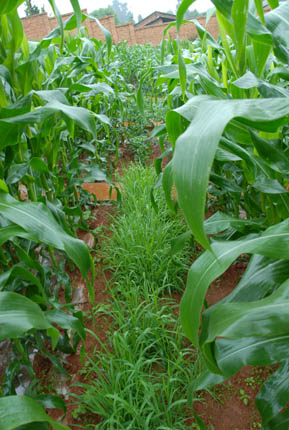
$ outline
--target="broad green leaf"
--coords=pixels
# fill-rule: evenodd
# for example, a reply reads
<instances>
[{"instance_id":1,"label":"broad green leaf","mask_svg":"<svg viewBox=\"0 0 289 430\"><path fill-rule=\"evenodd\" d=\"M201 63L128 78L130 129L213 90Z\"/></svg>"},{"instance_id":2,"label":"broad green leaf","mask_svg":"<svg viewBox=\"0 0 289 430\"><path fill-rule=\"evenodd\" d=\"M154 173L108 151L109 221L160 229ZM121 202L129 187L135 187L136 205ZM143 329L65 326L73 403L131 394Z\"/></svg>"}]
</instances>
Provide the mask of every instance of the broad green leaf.
<instances>
[{"instance_id":1,"label":"broad green leaf","mask_svg":"<svg viewBox=\"0 0 289 430\"><path fill-rule=\"evenodd\" d=\"M0 15L6 14L13 11L14 10L23 3L24 3L25 0L6 0L3 2L1 2L0 7Z\"/></svg>"},{"instance_id":2,"label":"broad green leaf","mask_svg":"<svg viewBox=\"0 0 289 430\"><path fill-rule=\"evenodd\" d=\"M222 191L226 191L231 192L240 193L244 191L234 180L230 180L220 175L214 174L216 173L211 173L210 178L210 182L211 182L221 189Z\"/></svg>"},{"instance_id":3,"label":"broad green leaf","mask_svg":"<svg viewBox=\"0 0 289 430\"><path fill-rule=\"evenodd\" d=\"M289 71L286 67L282 66L281 67L277 67L272 70L268 76L269 79L271 76L278 75L283 79L288 81L289 79Z\"/></svg>"},{"instance_id":4,"label":"broad green leaf","mask_svg":"<svg viewBox=\"0 0 289 430\"><path fill-rule=\"evenodd\" d=\"M22 237L26 238L28 236L26 231L22 228L20 226L14 225L9 225L0 229L0 246L8 240L10 240L14 237Z\"/></svg>"},{"instance_id":5,"label":"broad green leaf","mask_svg":"<svg viewBox=\"0 0 289 430\"><path fill-rule=\"evenodd\" d=\"M85 14L83 14L77 4L76 5L77 0L70 0L72 4L72 5L75 4L75 6L73 6L74 10L75 13L64 22L64 30L67 31L73 30L77 28L79 29L81 25L87 18Z\"/></svg>"},{"instance_id":6,"label":"broad green leaf","mask_svg":"<svg viewBox=\"0 0 289 430\"><path fill-rule=\"evenodd\" d=\"M258 79L252 72L248 71L247 73L237 80L233 82L233 85L243 89L249 89L254 87L258 88L263 97L267 98L276 97L289 97L289 91L286 89L279 86L270 84L264 80Z\"/></svg>"},{"instance_id":7,"label":"broad green leaf","mask_svg":"<svg viewBox=\"0 0 289 430\"><path fill-rule=\"evenodd\" d=\"M232 39L234 39L234 34L233 27L229 20L217 10L216 15L217 16L219 32L220 36L226 56L227 61L230 66L233 73L236 79L238 76L237 66L235 63L228 40L226 32L229 34Z\"/></svg>"},{"instance_id":8,"label":"broad green leaf","mask_svg":"<svg viewBox=\"0 0 289 430\"><path fill-rule=\"evenodd\" d=\"M101 82L101 83L92 84L88 85L88 84L75 83L70 86L69 91L71 92L75 91L80 92L89 92L88 96L92 96L97 94L102 93L108 96L112 94L114 94L114 90L107 84L105 82Z\"/></svg>"},{"instance_id":9,"label":"broad green leaf","mask_svg":"<svg viewBox=\"0 0 289 430\"><path fill-rule=\"evenodd\" d=\"M240 232L244 233L248 232L249 228L256 231L260 231L262 228L262 222L258 221L243 219L238 219L224 213L217 212L205 221L205 230L207 234L216 234L225 230L229 228L233 228Z\"/></svg>"},{"instance_id":10,"label":"broad green leaf","mask_svg":"<svg viewBox=\"0 0 289 430\"><path fill-rule=\"evenodd\" d=\"M224 148L234 154L243 159L250 170L250 174L251 173L253 178L256 176L257 172L257 167L256 163L252 157L251 153L241 146L225 138L222 138L220 142L220 148ZM249 141L246 138L247 142Z\"/></svg>"},{"instance_id":11,"label":"broad green leaf","mask_svg":"<svg viewBox=\"0 0 289 430\"><path fill-rule=\"evenodd\" d=\"M69 428L57 422L52 419L46 414L45 410L42 405L35 400L29 397L25 396L9 396L7 397L0 398L0 430L13 430L17 427L27 424L37 422L42 423L48 422L52 426L53 430L69 430Z\"/></svg>"},{"instance_id":12,"label":"broad green leaf","mask_svg":"<svg viewBox=\"0 0 289 430\"><path fill-rule=\"evenodd\" d=\"M188 9L195 1L196 0L183 0L179 6L177 12L176 18L177 32L179 33L180 28L183 22L183 19L185 14Z\"/></svg>"},{"instance_id":13,"label":"broad green leaf","mask_svg":"<svg viewBox=\"0 0 289 430\"><path fill-rule=\"evenodd\" d=\"M78 332L82 339L85 339L85 333L83 325L79 319L65 312L58 310L55 309L50 311L45 312L46 319L51 323L55 323L61 327L62 328L71 330L75 330Z\"/></svg>"},{"instance_id":14,"label":"broad green leaf","mask_svg":"<svg viewBox=\"0 0 289 430\"><path fill-rule=\"evenodd\" d=\"M233 153L220 148L218 148L216 152L215 160L216 158L216 160L224 162L229 161L229 162L240 161L242 160L242 158L234 154Z\"/></svg>"},{"instance_id":15,"label":"broad green leaf","mask_svg":"<svg viewBox=\"0 0 289 430\"><path fill-rule=\"evenodd\" d=\"M34 170L40 173L49 173L49 169L46 163L42 158L38 157L33 157L30 161L30 167Z\"/></svg>"},{"instance_id":16,"label":"broad green leaf","mask_svg":"<svg viewBox=\"0 0 289 430\"><path fill-rule=\"evenodd\" d=\"M1 190L8 193L9 191L9 190L4 180L0 179L0 190Z\"/></svg>"},{"instance_id":17,"label":"broad green leaf","mask_svg":"<svg viewBox=\"0 0 289 430\"><path fill-rule=\"evenodd\" d=\"M191 233L190 231L182 234L176 238L171 241L171 255L174 255L181 251L192 237Z\"/></svg>"},{"instance_id":18,"label":"broad green leaf","mask_svg":"<svg viewBox=\"0 0 289 430\"><path fill-rule=\"evenodd\" d=\"M174 70L167 74L162 76L163 81L165 78L170 79L179 79L182 84L184 91L186 88L186 80L191 81L189 80L195 79L199 75L200 80L206 91L208 95L212 95L221 98L226 98L224 92L220 86L219 81L213 78L207 70L200 64L196 64L194 65L190 64L186 65L181 63L185 61L181 58L181 62L178 66L178 70Z\"/></svg>"},{"instance_id":19,"label":"broad green leaf","mask_svg":"<svg viewBox=\"0 0 289 430\"><path fill-rule=\"evenodd\" d=\"M252 133L251 135L253 143L259 155L270 167L272 169L280 173L285 174L283 173L289 174L289 162L288 158L284 152L280 148L280 140L267 140L262 138L255 133Z\"/></svg>"},{"instance_id":20,"label":"broad green leaf","mask_svg":"<svg viewBox=\"0 0 289 430\"><path fill-rule=\"evenodd\" d=\"M279 369L271 376L267 379L258 394L256 398L256 405L260 412L262 417L263 424L270 422L275 416L281 412L288 402L289 400L288 380L289 374L289 362L285 361Z\"/></svg>"},{"instance_id":21,"label":"broad green leaf","mask_svg":"<svg viewBox=\"0 0 289 430\"><path fill-rule=\"evenodd\" d=\"M289 421L289 409L287 408L283 413L272 419L269 423L264 426L264 430L286 430L288 429Z\"/></svg>"},{"instance_id":22,"label":"broad green leaf","mask_svg":"<svg viewBox=\"0 0 289 430\"><path fill-rule=\"evenodd\" d=\"M283 413L273 418L268 424L264 425L263 429L266 430L286 430L288 429L289 419L289 409L287 408Z\"/></svg>"},{"instance_id":23,"label":"broad green leaf","mask_svg":"<svg viewBox=\"0 0 289 430\"><path fill-rule=\"evenodd\" d=\"M186 132L177 140L173 161L173 167L179 202L188 223L195 237L205 249L210 249L210 244L205 234L203 224L207 185L209 180L210 171L220 139L227 124L234 118L253 126L254 128L265 131L276 131L282 125L289 122L289 106L286 99L281 98L258 100L220 100L204 98L198 95L188 102L188 106L196 113Z\"/></svg>"},{"instance_id":24,"label":"broad green leaf","mask_svg":"<svg viewBox=\"0 0 289 430\"><path fill-rule=\"evenodd\" d=\"M55 100L55 101L46 104L45 106L39 107L32 111L21 115L0 119L0 130L4 135L12 132L20 127L24 128L26 124L42 123L45 120L51 117L57 113L61 113L65 121L74 121L81 128L91 133L94 138L96 138L96 129L92 114L85 108L66 105Z\"/></svg>"},{"instance_id":25,"label":"broad green leaf","mask_svg":"<svg viewBox=\"0 0 289 430\"><path fill-rule=\"evenodd\" d=\"M289 278L289 266L287 260L279 259L273 259L256 254L254 254L251 258L247 268L240 281L231 293L218 303L254 301L261 299L281 285L285 280Z\"/></svg>"},{"instance_id":26,"label":"broad green leaf","mask_svg":"<svg viewBox=\"0 0 289 430\"><path fill-rule=\"evenodd\" d=\"M221 13L226 17L229 19L231 18L232 9L234 2L234 0L212 0L212 2L219 11Z\"/></svg>"},{"instance_id":27,"label":"broad green leaf","mask_svg":"<svg viewBox=\"0 0 289 430\"><path fill-rule=\"evenodd\" d=\"M0 292L0 340L12 338L16 338L21 336L31 329L36 328L34 329L46 330L51 326L39 306L24 296L13 292ZM1 428L1 420L0 422L0 430Z\"/></svg>"},{"instance_id":28,"label":"broad green leaf","mask_svg":"<svg viewBox=\"0 0 289 430\"><path fill-rule=\"evenodd\" d=\"M39 98L47 103L51 103L52 102L57 101L65 105L69 105L69 103L65 95L67 91L67 89L58 89L54 90L47 90L35 91L31 91L29 95L35 95L39 97Z\"/></svg>"},{"instance_id":29,"label":"broad green leaf","mask_svg":"<svg viewBox=\"0 0 289 430\"><path fill-rule=\"evenodd\" d=\"M209 388L217 384L220 384L226 380L227 378L226 376L218 374L211 372L208 370L204 370L204 371L198 374L190 386L191 391L193 392Z\"/></svg>"},{"instance_id":30,"label":"broad green leaf","mask_svg":"<svg viewBox=\"0 0 289 430\"><path fill-rule=\"evenodd\" d=\"M0 276L0 289L3 289L7 283L11 282L13 279L18 278L22 279L28 282L29 282L29 284L37 286L39 288L39 292L42 293L44 298L46 298L45 292L43 287L39 280L28 270L24 267L23 267L19 264L15 264L13 267L6 272L2 272Z\"/></svg>"},{"instance_id":31,"label":"broad green leaf","mask_svg":"<svg viewBox=\"0 0 289 430\"><path fill-rule=\"evenodd\" d=\"M20 202L16 200L8 194L0 191L0 211L3 216L26 230L31 240L43 242L55 248L65 251L70 258L77 264L83 276L86 277L91 266L91 262L89 252L87 248L82 241L68 235L56 221L52 214L42 203Z\"/></svg>"},{"instance_id":32,"label":"broad green leaf","mask_svg":"<svg viewBox=\"0 0 289 430\"><path fill-rule=\"evenodd\" d=\"M105 37L107 45L108 58L109 58L111 54L112 44L112 36L110 32L103 26L97 17L95 13L96 12L92 12L88 15L87 16L88 18L93 20L96 22L100 29L103 33Z\"/></svg>"},{"instance_id":33,"label":"broad green leaf","mask_svg":"<svg viewBox=\"0 0 289 430\"><path fill-rule=\"evenodd\" d=\"M29 168L29 163L23 163L19 164L12 164L8 171L8 175L6 180L7 184L12 184L16 183L23 178L26 174Z\"/></svg>"},{"instance_id":34,"label":"broad green leaf","mask_svg":"<svg viewBox=\"0 0 289 430\"><path fill-rule=\"evenodd\" d=\"M235 339L217 339L215 343L215 355L217 364L225 379L229 378L241 369L245 365L250 365L254 366L259 365L264 366L281 361L287 358L286 352L288 349L289 334L284 335L267 337L246 337Z\"/></svg>"},{"instance_id":35,"label":"broad green leaf","mask_svg":"<svg viewBox=\"0 0 289 430\"><path fill-rule=\"evenodd\" d=\"M203 337L203 342L213 342L216 337L232 338L253 337L270 337L288 334L289 304L289 281L285 281L278 290L268 297L258 301L250 302L227 303L218 305L210 314L208 321L207 334L206 341ZM206 310L202 316L206 318Z\"/></svg>"},{"instance_id":36,"label":"broad green leaf","mask_svg":"<svg viewBox=\"0 0 289 430\"><path fill-rule=\"evenodd\" d=\"M207 290L211 282L219 276L234 262L237 257L243 253L254 253L263 255L272 258L278 258L289 259L289 219L268 229L260 236L252 235L242 240L222 242L214 242L211 247L213 252L207 251L203 254L194 262L189 271L186 289L182 299L180 308L181 312L181 319L184 331L187 337L191 339L194 345L198 345L198 336L200 324L200 317Z\"/></svg>"},{"instance_id":37,"label":"broad green leaf","mask_svg":"<svg viewBox=\"0 0 289 430\"><path fill-rule=\"evenodd\" d=\"M251 186L261 192L269 194L285 194L289 192L276 180L271 179L267 178L260 178L255 181Z\"/></svg>"},{"instance_id":38,"label":"broad green leaf","mask_svg":"<svg viewBox=\"0 0 289 430\"><path fill-rule=\"evenodd\" d=\"M271 31L273 39L274 45L274 52L277 57L283 62L288 63L289 57L289 5L288 1L285 1L280 4L281 5L265 15L265 19L266 27Z\"/></svg>"},{"instance_id":39,"label":"broad green leaf","mask_svg":"<svg viewBox=\"0 0 289 430\"><path fill-rule=\"evenodd\" d=\"M0 118L3 119L22 115L29 112L31 109L31 98L32 100L31 94L26 95L28 96L23 97L19 100L14 103L11 104L7 107L2 107L0 110Z\"/></svg>"},{"instance_id":40,"label":"broad green leaf","mask_svg":"<svg viewBox=\"0 0 289 430\"><path fill-rule=\"evenodd\" d=\"M199 36L202 40L205 36L207 44L210 45L215 48L219 49L221 48L217 41L214 38L206 29L202 27L198 20L192 20L192 21L195 25ZM189 21L184 21L187 22Z\"/></svg>"},{"instance_id":41,"label":"broad green leaf","mask_svg":"<svg viewBox=\"0 0 289 430\"><path fill-rule=\"evenodd\" d=\"M279 5L279 0L268 0L268 2L271 8L274 9L278 7Z\"/></svg>"},{"instance_id":42,"label":"broad green leaf","mask_svg":"<svg viewBox=\"0 0 289 430\"><path fill-rule=\"evenodd\" d=\"M105 173L99 166L95 165L90 166L84 165L83 168L87 173L84 177L83 180L85 180L87 182L104 181L110 183L110 181L107 177Z\"/></svg>"},{"instance_id":43,"label":"broad green leaf","mask_svg":"<svg viewBox=\"0 0 289 430\"><path fill-rule=\"evenodd\" d=\"M49 395L44 395L39 395L33 398L36 400L40 403L42 404L45 409L55 409L55 408L63 410L65 413L66 411L66 406L65 401L61 398L57 396Z\"/></svg>"}]
</instances>

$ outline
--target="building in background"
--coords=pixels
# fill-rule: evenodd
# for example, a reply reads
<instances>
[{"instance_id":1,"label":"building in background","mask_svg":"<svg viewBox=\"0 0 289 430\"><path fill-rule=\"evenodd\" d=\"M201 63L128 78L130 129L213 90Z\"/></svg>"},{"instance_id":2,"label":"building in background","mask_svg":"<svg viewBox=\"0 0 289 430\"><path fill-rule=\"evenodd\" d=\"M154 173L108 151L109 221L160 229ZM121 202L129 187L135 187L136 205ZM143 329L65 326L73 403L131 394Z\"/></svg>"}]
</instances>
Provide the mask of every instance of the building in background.
<instances>
[{"instance_id":1,"label":"building in background","mask_svg":"<svg viewBox=\"0 0 289 430\"><path fill-rule=\"evenodd\" d=\"M135 28L141 28L159 24L168 24L171 22L175 22L176 20L176 15L171 14L169 13L165 13L157 11L155 11L140 21L135 25Z\"/></svg>"}]
</instances>

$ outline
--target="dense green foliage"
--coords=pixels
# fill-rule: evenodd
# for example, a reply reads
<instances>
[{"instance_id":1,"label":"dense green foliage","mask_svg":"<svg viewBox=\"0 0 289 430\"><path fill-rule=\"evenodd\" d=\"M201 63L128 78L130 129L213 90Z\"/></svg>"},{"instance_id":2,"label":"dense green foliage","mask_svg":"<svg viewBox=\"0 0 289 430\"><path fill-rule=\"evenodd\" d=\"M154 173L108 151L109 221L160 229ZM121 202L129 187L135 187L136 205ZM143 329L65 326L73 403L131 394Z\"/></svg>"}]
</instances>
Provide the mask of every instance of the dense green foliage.
<instances>
[{"instance_id":1,"label":"dense green foliage","mask_svg":"<svg viewBox=\"0 0 289 430\"><path fill-rule=\"evenodd\" d=\"M157 213L150 204L150 195L156 179L151 169L139 166L124 171L124 176L120 179L122 184L122 205L120 211L115 219L111 229L113 234L112 238L104 246L104 251L107 255L107 260L108 267L114 267L114 277L120 282L146 283L157 287L159 291L183 291L183 279L189 258L188 251L185 256L180 253L173 255L171 251L173 239L183 234L186 230L185 224L181 217L176 217L172 215L167 207L163 194L160 189L155 195L158 207Z\"/></svg>"},{"instance_id":2,"label":"dense green foliage","mask_svg":"<svg viewBox=\"0 0 289 430\"><path fill-rule=\"evenodd\" d=\"M16 8L22 2L10 0L0 7L0 131L2 136L0 151L0 262L1 266L0 287L0 340L10 339L12 343L11 359L7 367L0 393L11 400L11 407L21 410L29 400L24 397L22 403L15 397L19 384L18 376L21 371L29 375L30 385L26 390L27 396L38 400L42 390L36 378L33 363L35 352L50 360L56 372L67 376L67 371L63 365L65 354L75 353L78 346L83 357L85 336L82 313L71 303L73 292L69 274L76 272L76 265L86 281L90 300L94 302L94 264L87 246L76 236L79 230L89 230L87 220L92 205L91 196L81 188L84 182L107 181L112 184L111 175L120 155L119 146L126 144L129 132L125 124L131 117L132 112L137 125L130 133L135 137L147 119L136 112L137 79L130 72L136 68L137 49L131 49L130 58L124 54L129 51L125 44L112 48L110 33L100 25L106 37L106 44L88 37L83 27L74 38L64 30L74 30L85 18L74 1L75 15L51 33L39 43L27 41ZM157 63L158 52L149 47L137 74L150 72L150 79L144 89L148 95L154 94L153 65ZM33 418L33 402L31 402L26 417L19 414L14 426L27 425ZM44 407L66 409L61 399L42 398ZM51 0L57 18L61 17L55 3ZM0 415L5 414L4 399L0 406ZM145 96L144 105L150 109ZM42 419L46 416L42 410Z\"/></svg>"},{"instance_id":3,"label":"dense green foliage","mask_svg":"<svg viewBox=\"0 0 289 430\"><path fill-rule=\"evenodd\" d=\"M95 334L97 345L94 352L88 356L87 366L84 372L88 382L82 385L83 395L77 397L79 421L89 421L89 413L103 418L96 428L107 430L114 427L120 430L131 428L136 430L151 429L159 429L182 430L188 428L187 413L185 409L188 383L197 375L196 353L186 345L186 340L182 334L180 323L175 312L177 305L176 300L163 297L168 291L182 285L181 274L186 266L178 252L173 259L171 255L171 238L183 232L184 224L180 218L176 220L168 211L160 189L156 196L159 209L158 215L150 204L150 192L155 180L155 176L151 167L132 166L123 173L122 195L123 201L120 211L113 219L112 238L104 245L103 252L106 256L107 266L114 274L110 284L111 299L107 305L101 304L94 310L96 315L109 321L106 344Z\"/></svg>"},{"instance_id":4,"label":"dense green foliage","mask_svg":"<svg viewBox=\"0 0 289 430\"><path fill-rule=\"evenodd\" d=\"M63 362L63 354L72 354L79 348L84 357L85 330L82 313L72 303L72 289L69 275L78 269L87 284L90 301L94 303L94 265L90 251L77 236L79 230L88 231L90 210L95 203L81 187L84 182L106 181L113 186L114 171L125 148L131 149L134 157L144 165L148 161L152 139L158 139L162 154L155 164L158 181L150 169L139 166L125 172L121 210L114 221L113 236L102 249L116 274L111 282L112 302L95 310L96 314L108 314L111 320L111 337L96 358L90 358L87 374L101 370L94 384L86 384L78 412L98 413L103 418L98 428L186 428L186 388L190 384L190 393L208 388L229 378L246 365L279 365L257 395L256 404L262 416L264 430L287 430L289 418L287 380L288 376L289 210L289 127L288 81L289 39L289 5L287 1L269 0L271 10L264 15L262 0L213 0L219 27L218 41L195 20L189 23L196 26L200 38L192 42L171 41L167 34L174 24L179 31L194 0L183 0L179 5L176 24L171 23L165 31L161 47L113 45L111 36L93 13L89 17L96 20L106 38L106 43L88 37L81 24L86 18L76 1L71 1L75 14L64 24L54 0L49 0L60 26L38 43L26 41L16 8L25 0L10 0L0 4L0 263L0 341L10 340L13 352L1 386L0 411L0 429L67 428L49 418L44 409L57 407L65 411L65 404L60 397L41 395L31 357L32 350L50 360L59 373L67 374ZM207 308L206 293L211 283L242 255L248 262L247 269L231 294L213 306ZM194 346L187 348L170 302L162 296L182 289L185 270L189 263L193 239L204 251L191 265L181 305L182 329ZM31 382L23 396L17 396L18 375L22 370L28 374ZM197 374L193 347L200 352L202 372ZM166 122L155 126L149 138L145 128L166 117ZM173 158L162 172L162 159L167 156ZM69 31L78 29L73 37Z\"/></svg>"},{"instance_id":5,"label":"dense green foliage","mask_svg":"<svg viewBox=\"0 0 289 430\"><path fill-rule=\"evenodd\" d=\"M181 320L186 334L201 351L204 362L204 371L192 384L192 389L204 389L229 378L245 365L264 365L283 362L282 367L263 386L257 398L257 405L262 415L264 429L286 429L288 425L288 409L283 412L288 400L288 392L279 383L281 377L286 379L288 352L288 234L289 199L288 194L288 127L289 119L288 88L288 46L289 2L269 2L273 10L264 15L261 1L212 1L216 7L220 38L216 40L195 21L200 38L182 48L180 43L163 41L159 84L168 83L168 104L171 109L166 118L166 129L172 145L173 159L163 172L163 183L170 208L175 209L170 198L170 188L174 183L178 192L178 202L183 211L193 236L206 250L192 265L188 275L187 287L181 303ZM224 272L241 255L247 254L250 263L240 282L229 296L201 314L209 284ZM186 10L194 2L184 0L179 6L176 24L179 32ZM204 223L204 213L208 209L220 211Z\"/></svg>"}]
</instances>

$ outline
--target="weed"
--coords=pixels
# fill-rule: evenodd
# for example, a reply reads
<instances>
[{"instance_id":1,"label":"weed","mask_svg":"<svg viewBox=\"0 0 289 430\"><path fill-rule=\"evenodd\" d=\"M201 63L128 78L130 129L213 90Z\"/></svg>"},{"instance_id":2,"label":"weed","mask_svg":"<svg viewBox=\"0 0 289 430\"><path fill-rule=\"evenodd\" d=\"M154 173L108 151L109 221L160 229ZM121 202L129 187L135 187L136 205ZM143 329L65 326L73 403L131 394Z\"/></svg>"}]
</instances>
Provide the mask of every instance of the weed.
<instances>
[{"instance_id":1,"label":"weed","mask_svg":"<svg viewBox=\"0 0 289 430\"><path fill-rule=\"evenodd\" d=\"M131 283L122 295L122 300L117 289L113 295L111 306L107 311L112 319L111 331L108 344L103 344L97 335L93 334L102 347L101 352L97 351L88 359L89 363L86 373L90 382L81 386L86 390L80 399L80 409L101 416L102 420L98 428L103 430L110 429L111 425L120 430L130 428L137 430L155 428L186 429L186 420L184 406L187 402L186 395L186 389L195 374L194 360L196 356L192 349L186 347L180 326L173 310L174 303L165 299L159 300L158 296L150 292L150 285L145 285L140 287Z\"/></svg>"},{"instance_id":2,"label":"weed","mask_svg":"<svg viewBox=\"0 0 289 430\"><path fill-rule=\"evenodd\" d=\"M141 135L142 136L138 136L130 138L129 141L128 145L132 152L134 156L134 160L142 164L146 164L145 163L148 159L152 151L151 150L150 143L148 140L147 136Z\"/></svg>"},{"instance_id":3,"label":"weed","mask_svg":"<svg viewBox=\"0 0 289 430\"><path fill-rule=\"evenodd\" d=\"M119 429L147 430L152 429L183 430L187 428L187 388L198 372L197 354L192 347L188 348L176 312L177 302L163 296L164 289L176 288L183 283L181 275L185 265L185 258L176 257L175 261L170 254L170 239L184 231L185 227L182 219L173 217L169 214L162 194L158 194L159 214L156 214L150 204L150 191L156 179L151 168L140 166L135 166L126 171L123 180L123 200L119 216L114 217L113 236L104 247L108 263L115 271L115 276L110 284L111 302L105 306L101 305L94 309L94 315L107 315L110 321L107 342L103 343L95 333L90 331L100 346L89 356L83 372L86 376L87 383L82 384L83 394L78 397L78 409L76 414L83 413L96 415L103 418L96 428L102 430Z\"/></svg>"},{"instance_id":4,"label":"weed","mask_svg":"<svg viewBox=\"0 0 289 430\"><path fill-rule=\"evenodd\" d=\"M251 389L255 390L257 385L258 385L258 380L257 382L256 378L252 377L247 377L246 379L245 377L245 382L246 386L251 388Z\"/></svg>"},{"instance_id":5,"label":"weed","mask_svg":"<svg viewBox=\"0 0 289 430\"><path fill-rule=\"evenodd\" d=\"M244 404L245 405L247 406L249 402L250 398L250 396L246 393L244 389L239 389L239 395L241 400Z\"/></svg>"},{"instance_id":6,"label":"weed","mask_svg":"<svg viewBox=\"0 0 289 430\"><path fill-rule=\"evenodd\" d=\"M139 284L146 282L158 288L170 291L175 290L182 291L184 284L184 274L188 264L189 248L174 255L171 254L171 240L186 231L186 226L180 215L174 216L168 210L162 191L157 192L156 198L159 210L157 214L150 203L150 192L156 181L156 176L151 168L138 165L130 168L124 172L123 185L122 205L119 216L115 217L112 227L113 235L104 248L107 263L115 272L115 279L125 283L132 281Z\"/></svg>"}]
</instances>

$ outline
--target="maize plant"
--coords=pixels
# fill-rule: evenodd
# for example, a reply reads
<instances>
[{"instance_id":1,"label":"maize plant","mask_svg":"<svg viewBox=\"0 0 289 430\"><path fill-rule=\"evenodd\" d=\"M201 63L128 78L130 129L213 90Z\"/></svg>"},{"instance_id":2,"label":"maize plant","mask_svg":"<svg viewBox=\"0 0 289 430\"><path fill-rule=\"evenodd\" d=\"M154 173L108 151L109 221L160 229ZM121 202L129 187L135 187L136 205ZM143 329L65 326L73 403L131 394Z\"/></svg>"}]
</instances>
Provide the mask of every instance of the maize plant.
<instances>
[{"instance_id":1,"label":"maize plant","mask_svg":"<svg viewBox=\"0 0 289 430\"><path fill-rule=\"evenodd\" d=\"M162 173L162 181L169 205L173 211L177 206L171 199L171 186L176 185L179 205L184 213L190 231L182 239L193 236L205 251L193 264L189 270L186 289L181 302L181 320L186 335L201 352L204 364L203 371L192 384L191 390L206 389L231 377L245 365L259 365L280 364L274 374L265 382L257 396L256 403L262 417L264 429L287 429L289 418L287 377L288 379L289 323L289 204L288 185L289 181L288 142L289 104L288 99L289 1L268 1L271 9L264 12L262 0L212 0L216 9L208 13L207 20L215 13L218 21L219 35L218 41L196 21L191 22L197 29L199 39L184 46L179 40L172 42L166 39L167 27L162 44L162 63L158 68L160 73L157 85L167 83L169 111L166 118L166 129L159 133L168 133L174 158ZM205 297L210 284L243 254L249 255L249 264L241 280L230 295L213 306L207 307ZM178 9L176 25L178 32L183 22L184 14L193 1L183 0ZM205 211L214 208L215 213L205 221Z\"/></svg>"}]
</instances>

